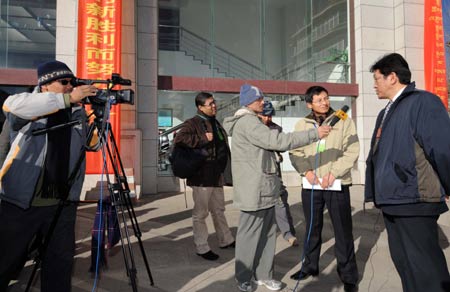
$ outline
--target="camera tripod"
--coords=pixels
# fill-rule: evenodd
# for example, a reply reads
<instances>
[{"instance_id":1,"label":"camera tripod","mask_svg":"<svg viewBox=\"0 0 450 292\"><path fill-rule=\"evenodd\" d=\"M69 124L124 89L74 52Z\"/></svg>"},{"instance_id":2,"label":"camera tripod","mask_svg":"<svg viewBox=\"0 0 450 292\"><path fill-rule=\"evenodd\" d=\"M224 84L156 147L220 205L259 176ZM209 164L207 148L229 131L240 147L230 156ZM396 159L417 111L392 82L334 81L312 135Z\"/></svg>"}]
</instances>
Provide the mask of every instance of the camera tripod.
<instances>
[{"instance_id":1,"label":"camera tripod","mask_svg":"<svg viewBox=\"0 0 450 292\"><path fill-rule=\"evenodd\" d=\"M137 273L130 237L129 229L126 220L127 213L134 233L138 241L140 249L152 287L154 284L148 261L146 255L141 238L142 234L140 229L138 223L132 203L130 195L130 190L123 166L112 129L108 122L105 129L108 129L99 135L102 146L103 157L106 157L106 152L113 169L115 181L111 182L108 170L106 171L107 183L111 198L111 206L115 208L117 219L119 223L120 237L121 244L127 275L130 279L131 284L133 291L137 291L136 275Z\"/></svg>"},{"instance_id":2,"label":"camera tripod","mask_svg":"<svg viewBox=\"0 0 450 292\"><path fill-rule=\"evenodd\" d=\"M99 133L99 144L102 150L103 157L106 163L108 158L111 163L114 174L114 182L111 181L107 167L106 170L107 183L111 198L111 206L115 208L117 220L119 224L121 246L125 265L128 278L129 277L133 292L137 292L137 269L135 263L129 228L127 222L127 213L134 233L138 241L140 249L152 287L154 284L152 275L141 238L142 234L140 229L132 203L130 195L130 190L113 132L109 122L103 122L97 129ZM38 268L40 267L50 240L69 194L67 189L67 193L63 195L47 233L34 260L35 264L31 274L25 291L29 291ZM80 156L74 169L70 175L68 180L69 190L85 158L84 151ZM62 126L58 126L34 133L34 135L39 135L48 131L60 129L62 127L71 126L77 122L72 122Z\"/></svg>"}]
</instances>

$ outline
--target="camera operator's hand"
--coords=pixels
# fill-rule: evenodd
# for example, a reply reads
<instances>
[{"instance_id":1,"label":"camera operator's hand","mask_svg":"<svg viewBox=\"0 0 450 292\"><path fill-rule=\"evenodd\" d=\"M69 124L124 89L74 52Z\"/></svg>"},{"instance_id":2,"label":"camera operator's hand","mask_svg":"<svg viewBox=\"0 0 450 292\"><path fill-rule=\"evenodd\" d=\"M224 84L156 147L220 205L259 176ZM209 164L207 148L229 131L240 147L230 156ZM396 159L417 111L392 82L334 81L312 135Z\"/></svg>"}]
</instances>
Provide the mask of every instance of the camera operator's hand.
<instances>
[{"instance_id":1,"label":"camera operator's hand","mask_svg":"<svg viewBox=\"0 0 450 292\"><path fill-rule=\"evenodd\" d=\"M82 85L74 88L70 94L70 103L77 103L81 102L81 100L88 96L95 96L98 90L94 85Z\"/></svg>"}]
</instances>

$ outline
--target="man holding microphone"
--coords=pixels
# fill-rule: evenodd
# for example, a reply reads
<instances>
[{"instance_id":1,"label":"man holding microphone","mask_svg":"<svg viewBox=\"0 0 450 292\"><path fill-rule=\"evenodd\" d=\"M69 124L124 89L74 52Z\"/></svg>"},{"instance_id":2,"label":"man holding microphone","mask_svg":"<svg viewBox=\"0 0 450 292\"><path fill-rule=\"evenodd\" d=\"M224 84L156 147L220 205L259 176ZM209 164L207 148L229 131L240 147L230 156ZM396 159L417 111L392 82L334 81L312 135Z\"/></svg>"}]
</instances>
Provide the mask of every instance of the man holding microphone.
<instances>
[{"instance_id":1,"label":"man holding microphone","mask_svg":"<svg viewBox=\"0 0 450 292\"><path fill-rule=\"evenodd\" d=\"M304 256L301 269L290 277L294 279L303 280L311 276L317 276L319 272L319 262L322 239L323 217L324 207L326 206L332 222L335 235L335 253L338 265L337 270L346 291L357 291L358 273L355 256L352 229L352 221L349 188L352 182L351 175L351 170L359 156L359 143L354 122L344 115L345 120L339 120L340 111L335 112L331 109L328 91L320 86L312 86L306 92L305 100L307 107L311 110L310 114L296 124L295 131L303 131L316 128L330 123L334 126L327 137L314 144L304 146L290 152L290 158L293 166L303 178L302 191L302 202L306 225L305 237Z\"/></svg>"}]
</instances>

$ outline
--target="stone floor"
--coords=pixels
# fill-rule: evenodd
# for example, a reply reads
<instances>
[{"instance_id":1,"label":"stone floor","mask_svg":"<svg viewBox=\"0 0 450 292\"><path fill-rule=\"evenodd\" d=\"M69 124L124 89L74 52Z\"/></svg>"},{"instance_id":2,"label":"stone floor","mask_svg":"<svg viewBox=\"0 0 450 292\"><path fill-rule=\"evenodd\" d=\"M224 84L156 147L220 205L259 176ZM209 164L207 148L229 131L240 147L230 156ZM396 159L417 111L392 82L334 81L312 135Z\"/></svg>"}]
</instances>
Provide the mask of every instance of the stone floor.
<instances>
[{"instance_id":1,"label":"stone floor","mask_svg":"<svg viewBox=\"0 0 450 292\"><path fill-rule=\"evenodd\" d=\"M149 276L144 264L144 255L141 251L136 236L131 236L133 255L137 271L137 291L238 291L234 278L234 249L225 250L219 249L210 217L208 220L211 248L221 256L218 261L212 262L204 260L195 254L192 235L191 209L193 205L191 192L188 191L186 201L183 193L167 193L143 197L133 205L142 235L141 239L154 281L154 286L150 286ZM397 292L402 290L400 280L390 258L387 242L386 233L380 212L369 204L363 205L363 186L358 185L351 187L355 248L360 277L360 291L371 292ZM88 272L91 260L90 255L91 232L96 208L95 204L84 204L79 207L77 222L77 247L72 292L91 291L113 292L126 291L133 291L126 273L125 262L120 244L111 249L108 256L108 269L103 271L96 277ZM318 277L308 279L299 283L288 277L300 268L299 264L302 254L302 244L292 248L280 235L277 239L277 251L275 259L275 278L281 280L285 285L282 291L344 291L336 271L333 231L329 217L325 214L324 219L323 242L320 263L320 273ZM288 188L291 208L299 241L302 242L305 227L300 198L300 187ZM232 204L232 188L226 188L225 196L226 204L226 214L230 227L235 235L238 223L239 212ZM449 212L440 217L441 240L446 256L450 259L450 250L448 240L450 233ZM31 263L27 264L18 282L11 286L11 291L23 291L31 270ZM35 280L33 291L39 291L39 279ZM270 291L263 287L258 287L257 292Z\"/></svg>"}]
</instances>

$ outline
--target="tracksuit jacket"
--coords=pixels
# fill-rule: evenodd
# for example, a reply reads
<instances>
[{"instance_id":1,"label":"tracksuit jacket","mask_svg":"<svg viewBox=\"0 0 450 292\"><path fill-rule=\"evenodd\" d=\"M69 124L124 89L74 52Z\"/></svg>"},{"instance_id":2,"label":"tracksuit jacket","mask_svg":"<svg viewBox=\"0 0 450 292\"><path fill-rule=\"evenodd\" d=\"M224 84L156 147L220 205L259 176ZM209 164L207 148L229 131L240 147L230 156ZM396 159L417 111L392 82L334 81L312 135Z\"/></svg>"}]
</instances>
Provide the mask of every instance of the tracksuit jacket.
<instances>
[{"instance_id":1,"label":"tracksuit jacket","mask_svg":"<svg viewBox=\"0 0 450 292\"><path fill-rule=\"evenodd\" d=\"M35 193L35 189L44 166L47 147L47 134L33 135L34 130L46 128L48 115L62 109L72 107L72 120L80 120L79 124L72 126L71 135L69 170L69 175L75 167L80 155L84 155L86 142L86 114L84 108L76 105L72 106L69 102L69 96L65 94L48 92L40 93L37 86L32 93L23 93L9 96L4 104L3 109L11 128L11 147L0 172L2 190L0 194L1 199L25 209L30 207ZM84 160L71 187L68 200L75 201L79 200L84 179L85 171L85 162Z\"/></svg>"}]
</instances>

